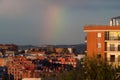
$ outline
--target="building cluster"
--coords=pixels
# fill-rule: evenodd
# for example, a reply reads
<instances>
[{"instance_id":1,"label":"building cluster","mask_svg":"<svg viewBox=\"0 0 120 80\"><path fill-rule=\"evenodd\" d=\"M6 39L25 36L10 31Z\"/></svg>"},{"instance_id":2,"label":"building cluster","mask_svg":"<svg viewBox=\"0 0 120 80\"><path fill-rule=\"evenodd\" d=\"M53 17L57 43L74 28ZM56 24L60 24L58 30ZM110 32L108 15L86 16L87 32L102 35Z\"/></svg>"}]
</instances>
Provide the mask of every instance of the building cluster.
<instances>
[{"instance_id":1,"label":"building cluster","mask_svg":"<svg viewBox=\"0 0 120 80\"><path fill-rule=\"evenodd\" d=\"M12 57L9 57L10 61L8 61L6 67L7 65L8 76L10 80L21 80L25 78L40 78L40 73L39 75L40 71L40 70L37 69L37 65L34 64L32 60L29 60L22 56L17 56L16 58Z\"/></svg>"},{"instance_id":2,"label":"building cluster","mask_svg":"<svg viewBox=\"0 0 120 80\"><path fill-rule=\"evenodd\" d=\"M17 46L13 44L0 44L0 57L4 57L13 56L18 53L18 46Z\"/></svg>"},{"instance_id":3,"label":"building cluster","mask_svg":"<svg viewBox=\"0 0 120 80\"><path fill-rule=\"evenodd\" d=\"M49 62L52 63L56 63L64 65L70 65L75 68L77 63L75 56L75 54L52 54L48 56Z\"/></svg>"},{"instance_id":4,"label":"building cluster","mask_svg":"<svg viewBox=\"0 0 120 80\"><path fill-rule=\"evenodd\" d=\"M1 44L0 47L2 55L0 59L0 66L6 68L4 68L6 73L4 73L1 77L7 76L9 80L26 80L35 79L40 80L42 74L49 73L49 74L54 73L58 73L62 71L66 71L71 70L76 68L77 64L77 59L79 59L79 56L77 56L73 53L72 48L60 48L46 47L42 47L32 48L20 51L18 51L18 49L17 45L11 44Z\"/></svg>"}]
</instances>

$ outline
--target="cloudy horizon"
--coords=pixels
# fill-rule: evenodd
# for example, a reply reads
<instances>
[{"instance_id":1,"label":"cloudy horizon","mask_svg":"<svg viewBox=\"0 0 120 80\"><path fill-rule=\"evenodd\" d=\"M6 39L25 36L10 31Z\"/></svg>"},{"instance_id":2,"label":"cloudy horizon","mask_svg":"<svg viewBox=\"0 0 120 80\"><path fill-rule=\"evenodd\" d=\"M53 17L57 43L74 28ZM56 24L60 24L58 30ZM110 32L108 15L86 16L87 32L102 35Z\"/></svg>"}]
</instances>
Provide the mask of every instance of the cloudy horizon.
<instances>
[{"instance_id":1,"label":"cloudy horizon","mask_svg":"<svg viewBox=\"0 0 120 80\"><path fill-rule=\"evenodd\" d=\"M21 45L25 44L26 45L34 45L53 44L77 44L84 43L85 35L84 31L83 30L84 25L88 24L109 25L109 22L110 18L117 16L120 16L120 0L90 0L92 1L86 0L0 0L0 34L1 38L0 39L0 43L7 43L11 44L12 43Z\"/></svg>"}]
</instances>

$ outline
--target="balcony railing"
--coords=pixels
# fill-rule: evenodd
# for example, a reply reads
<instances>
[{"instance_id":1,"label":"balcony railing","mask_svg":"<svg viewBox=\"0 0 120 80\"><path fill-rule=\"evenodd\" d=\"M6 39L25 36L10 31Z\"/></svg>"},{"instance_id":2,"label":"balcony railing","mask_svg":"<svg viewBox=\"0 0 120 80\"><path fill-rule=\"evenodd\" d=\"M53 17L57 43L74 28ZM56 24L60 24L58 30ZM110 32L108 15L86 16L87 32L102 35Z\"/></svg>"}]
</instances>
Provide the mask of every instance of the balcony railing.
<instances>
[{"instance_id":1,"label":"balcony railing","mask_svg":"<svg viewBox=\"0 0 120 80\"><path fill-rule=\"evenodd\" d=\"M106 50L104 51L120 51L120 47L108 47L104 49Z\"/></svg>"},{"instance_id":2,"label":"balcony railing","mask_svg":"<svg viewBox=\"0 0 120 80\"><path fill-rule=\"evenodd\" d=\"M120 40L120 37L111 37L107 36L106 35L105 40Z\"/></svg>"},{"instance_id":3,"label":"balcony railing","mask_svg":"<svg viewBox=\"0 0 120 80\"><path fill-rule=\"evenodd\" d=\"M110 62L119 62L120 64L120 58L109 58L111 57L107 58L107 61Z\"/></svg>"}]
</instances>

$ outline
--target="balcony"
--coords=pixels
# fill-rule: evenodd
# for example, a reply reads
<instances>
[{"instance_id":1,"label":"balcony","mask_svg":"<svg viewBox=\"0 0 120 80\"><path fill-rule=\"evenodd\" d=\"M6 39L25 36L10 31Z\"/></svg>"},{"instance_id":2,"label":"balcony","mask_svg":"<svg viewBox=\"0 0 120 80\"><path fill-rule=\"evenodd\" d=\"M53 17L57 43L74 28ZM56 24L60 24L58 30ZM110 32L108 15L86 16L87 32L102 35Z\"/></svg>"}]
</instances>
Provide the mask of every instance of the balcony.
<instances>
[{"instance_id":1,"label":"balcony","mask_svg":"<svg viewBox=\"0 0 120 80\"><path fill-rule=\"evenodd\" d=\"M111 37L107 36L106 35L105 40L110 40L115 41L118 40L116 41L120 40L120 37L115 36L117 37Z\"/></svg>"},{"instance_id":2,"label":"balcony","mask_svg":"<svg viewBox=\"0 0 120 80\"><path fill-rule=\"evenodd\" d=\"M108 47L104 49L106 50L104 51L120 51L120 47Z\"/></svg>"}]
</instances>

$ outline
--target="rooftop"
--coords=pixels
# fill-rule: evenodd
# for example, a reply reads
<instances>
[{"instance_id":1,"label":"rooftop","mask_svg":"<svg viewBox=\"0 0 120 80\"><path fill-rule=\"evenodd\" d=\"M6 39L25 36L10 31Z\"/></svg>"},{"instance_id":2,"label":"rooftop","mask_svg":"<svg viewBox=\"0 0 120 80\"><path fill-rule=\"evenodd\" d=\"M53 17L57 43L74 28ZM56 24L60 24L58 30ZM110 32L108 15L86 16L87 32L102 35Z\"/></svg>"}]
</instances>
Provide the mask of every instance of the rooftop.
<instances>
[{"instance_id":1,"label":"rooftop","mask_svg":"<svg viewBox=\"0 0 120 80\"><path fill-rule=\"evenodd\" d=\"M85 32L90 30L97 31L112 31L110 30L115 31L120 31L120 24L119 26L115 26L105 25L86 25L85 24L84 29Z\"/></svg>"}]
</instances>

